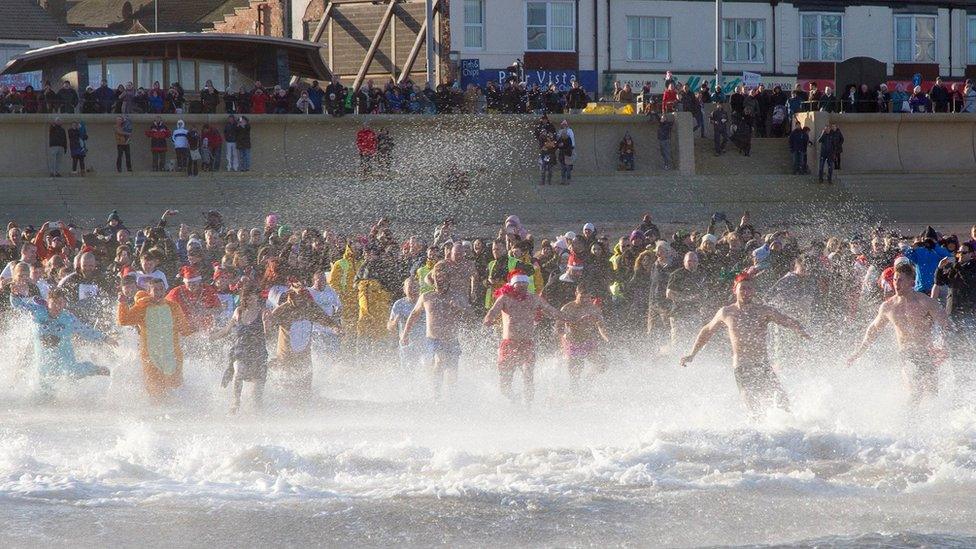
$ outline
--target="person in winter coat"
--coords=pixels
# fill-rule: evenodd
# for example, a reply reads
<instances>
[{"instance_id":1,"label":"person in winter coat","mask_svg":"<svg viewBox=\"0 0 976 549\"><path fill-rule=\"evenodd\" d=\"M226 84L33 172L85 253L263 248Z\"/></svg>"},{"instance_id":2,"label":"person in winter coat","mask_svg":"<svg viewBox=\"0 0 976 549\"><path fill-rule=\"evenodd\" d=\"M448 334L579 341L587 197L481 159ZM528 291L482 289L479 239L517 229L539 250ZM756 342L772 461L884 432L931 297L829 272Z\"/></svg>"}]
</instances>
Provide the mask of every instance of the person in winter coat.
<instances>
[{"instance_id":1,"label":"person in winter coat","mask_svg":"<svg viewBox=\"0 0 976 549\"><path fill-rule=\"evenodd\" d=\"M912 113L925 113L932 112L932 103L928 97L922 92L921 86L915 86L912 94L908 102Z\"/></svg>"},{"instance_id":2,"label":"person in winter coat","mask_svg":"<svg viewBox=\"0 0 976 549\"><path fill-rule=\"evenodd\" d=\"M188 131L185 127L185 122L182 120L178 120L176 129L172 133L172 140L176 155L176 171L183 171L187 169L189 157L189 149L187 139Z\"/></svg>"},{"instance_id":3,"label":"person in winter coat","mask_svg":"<svg viewBox=\"0 0 976 549\"><path fill-rule=\"evenodd\" d=\"M132 172L130 143L133 129L131 120L127 117L121 115L116 117L116 122L114 132L117 149L116 167L118 172L122 173L123 156L125 160L125 165L128 172Z\"/></svg>"},{"instance_id":4,"label":"person in winter coat","mask_svg":"<svg viewBox=\"0 0 976 549\"><path fill-rule=\"evenodd\" d=\"M223 140L219 131L214 127L209 124L204 124L201 134L203 141L201 151L203 158L203 167L205 171L218 172L220 168L221 148Z\"/></svg>"},{"instance_id":5,"label":"person in winter coat","mask_svg":"<svg viewBox=\"0 0 976 549\"><path fill-rule=\"evenodd\" d=\"M566 101L566 108L580 110L585 108L590 100L584 88L580 86L578 81L574 80L571 85L571 89L567 92Z\"/></svg>"},{"instance_id":6,"label":"person in winter coat","mask_svg":"<svg viewBox=\"0 0 976 549\"><path fill-rule=\"evenodd\" d=\"M254 114L266 114L267 108L268 97L262 88L258 87L252 92L250 106L251 107L250 112Z\"/></svg>"},{"instance_id":7,"label":"person in winter coat","mask_svg":"<svg viewBox=\"0 0 976 549\"><path fill-rule=\"evenodd\" d=\"M237 148L240 159L240 170L246 172L250 170L251 162L251 128L247 116L241 116L238 121L236 132Z\"/></svg>"},{"instance_id":8,"label":"person in winter coat","mask_svg":"<svg viewBox=\"0 0 976 549\"><path fill-rule=\"evenodd\" d=\"M191 127L187 132L186 136L188 153L187 166L187 176L198 176L200 165L202 158L201 151L202 137L195 127Z\"/></svg>"},{"instance_id":9,"label":"person in winter coat","mask_svg":"<svg viewBox=\"0 0 976 549\"><path fill-rule=\"evenodd\" d=\"M827 125L818 139L820 147L820 157L818 175L818 181L823 184L824 170L825 163L828 169L828 177L827 182L832 184L832 177L834 168L835 154L835 141L833 136L831 127Z\"/></svg>"},{"instance_id":10,"label":"person in winter coat","mask_svg":"<svg viewBox=\"0 0 976 549\"><path fill-rule=\"evenodd\" d=\"M807 149L810 145L809 135L798 122L795 127L791 132L789 136L789 145L791 154L793 161L793 175L805 174L809 171L806 162L806 153Z\"/></svg>"},{"instance_id":11,"label":"person in winter coat","mask_svg":"<svg viewBox=\"0 0 976 549\"><path fill-rule=\"evenodd\" d=\"M834 168L838 170L841 169L841 154L843 150L844 137L839 128L836 124L831 124L831 131L834 143Z\"/></svg>"},{"instance_id":12,"label":"person in winter coat","mask_svg":"<svg viewBox=\"0 0 976 549\"><path fill-rule=\"evenodd\" d=\"M61 88L57 93L60 107L60 112L71 113L76 112L79 101L79 97L77 92L68 81L64 81Z\"/></svg>"},{"instance_id":13,"label":"person in winter coat","mask_svg":"<svg viewBox=\"0 0 976 549\"><path fill-rule=\"evenodd\" d=\"M371 171L373 162L378 149L378 135L369 127L368 122L364 122L363 127L357 132L356 139L356 145L359 153L362 175L365 176Z\"/></svg>"},{"instance_id":14,"label":"person in winter coat","mask_svg":"<svg viewBox=\"0 0 976 549\"><path fill-rule=\"evenodd\" d=\"M212 114L216 112L216 108L220 101L220 93L215 89L211 80L207 80L203 89L200 93L200 100L203 112L205 113Z\"/></svg>"},{"instance_id":15,"label":"person in winter coat","mask_svg":"<svg viewBox=\"0 0 976 549\"><path fill-rule=\"evenodd\" d=\"M171 133L160 117L157 116L150 128L144 133L150 140L150 146L152 154L152 171L159 172L165 169L166 154L168 147L168 141Z\"/></svg>"},{"instance_id":16,"label":"person in winter coat","mask_svg":"<svg viewBox=\"0 0 976 549\"><path fill-rule=\"evenodd\" d=\"M71 128L67 131L70 152L72 159L72 175L79 175L84 176L86 171L85 164L85 158L87 154L87 143L88 136L83 123L73 122Z\"/></svg>"},{"instance_id":17,"label":"person in winter coat","mask_svg":"<svg viewBox=\"0 0 976 549\"><path fill-rule=\"evenodd\" d=\"M299 99L296 104L296 108L299 113L311 114L314 109L314 105L309 96L308 91L303 91Z\"/></svg>"},{"instance_id":18,"label":"person in winter coat","mask_svg":"<svg viewBox=\"0 0 976 549\"><path fill-rule=\"evenodd\" d=\"M56 118L53 124L49 125L48 154L48 163L49 173L51 177L60 177L61 160L67 151L68 145L67 135L60 118Z\"/></svg>"},{"instance_id":19,"label":"person in winter coat","mask_svg":"<svg viewBox=\"0 0 976 549\"><path fill-rule=\"evenodd\" d=\"M225 144L226 162L226 171L239 171L239 156L237 146L238 123L235 115L229 115L223 130L223 139Z\"/></svg>"}]
</instances>

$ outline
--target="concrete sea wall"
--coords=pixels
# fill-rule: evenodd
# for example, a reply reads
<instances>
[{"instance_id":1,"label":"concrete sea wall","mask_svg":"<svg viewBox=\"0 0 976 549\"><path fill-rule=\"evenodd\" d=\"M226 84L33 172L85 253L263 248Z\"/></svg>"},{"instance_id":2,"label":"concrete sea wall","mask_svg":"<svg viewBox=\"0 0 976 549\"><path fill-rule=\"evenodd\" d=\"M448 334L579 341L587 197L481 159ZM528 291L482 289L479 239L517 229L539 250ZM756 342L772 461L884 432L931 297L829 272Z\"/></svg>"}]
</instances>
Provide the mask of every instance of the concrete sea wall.
<instances>
[{"instance_id":1,"label":"concrete sea wall","mask_svg":"<svg viewBox=\"0 0 976 549\"><path fill-rule=\"evenodd\" d=\"M537 146L531 132L536 116L488 115L426 116L386 115L341 117L289 115L248 115L252 128L252 171L258 175L344 173L353 173L359 165L354 136L365 120L375 129L387 128L395 142L394 159L399 173L433 174L445 173L453 167L484 173L526 173L537 169ZM614 173L617 165L617 144L628 131L637 145L637 172L650 175L661 172L656 122L642 116L553 115L552 120L557 127L563 118L569 121L577 139L576 172L583 174ZM46 176L48 127L55 115L2 115L0 119L0 170L6 176ZM116 149L114 135L115 115L59 115L67 129L73 121L84 121L89 136L87 164L98 173L114 172ZM679 112L672 140L675 160L680 174L694 174L694 150L691 133L692 121L690 115ZM153 121L154 115L132 115L134 131L131 147L134 171L148 171L151 165L149 141L144 133ZM163 115L168 128L175 129L178 119L198 129L208 123L222 129L227 119L225 115L187 115ZM70 158L66 158L62 173L70 171ZM171 146L167 159L176 159Z\"/></svg>"},{"instance_id":2,"label":"concrete sea wall","mask_svg":"<svg viewBox=\"0 0 976 549\"><path fill-rule=\"evenodd\" d=\"M844 136L842 166L845 172L879 173L972 173L976 168L976 114L924 113L905 114L875 113L858 114L817 112L800 114L801 123L811 128L811 138L816 141L826 124L837 124ZM819 158L819 145L817 143L814 158Z\"/></svg>"}]
</instances>

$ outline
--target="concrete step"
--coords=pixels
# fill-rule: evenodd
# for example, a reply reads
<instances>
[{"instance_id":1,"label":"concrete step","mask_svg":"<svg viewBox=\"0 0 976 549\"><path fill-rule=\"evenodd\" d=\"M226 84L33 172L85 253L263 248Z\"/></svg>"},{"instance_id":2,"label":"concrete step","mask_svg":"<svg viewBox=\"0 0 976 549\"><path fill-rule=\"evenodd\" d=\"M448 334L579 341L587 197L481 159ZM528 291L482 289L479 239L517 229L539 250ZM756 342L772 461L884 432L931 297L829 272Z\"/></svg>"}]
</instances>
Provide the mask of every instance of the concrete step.
<instances>
[{"instance_id":1,"label":"concrete step","mask_svg":"<svg viewBox=\"0 0 976 549\"><path fill-rule=\"evenodd\" d=\"M172 177L165 174L77 178L0 178L0 187L6 198L0 202L0 219L36 224L52 218L83 223L102 222L112 209L118 209L130 227L153 223L164 209L175 208L182 212L175 222L200 223L200 212L213 208L220 210L231 224L257 224L269 212L276 212L295 226L331 226L340 230L364 230L380 215L392 218L399 231L428 235L431 226L444 217L456 217L463 226L496 227L507 214L518 214L527 223L537 226L575 226L588 221L603 225L635 222L644 212L652 212L661 222L698 228L717 210L735 216L748 209L767 227L782 223L800 227L843 226L871 227L880 222L918 224L949 222L971 225L976 198L976 182L958 177L924 187L920 180L840 174L834 185L817 185L811 177L763 174L743 178L718 175L679 176L675 174L656 176L624 175L575 177L570 185L538 187L532 172L507 178L487 177L472 182L470 190L456 195L431 182L404 177L377 178L368 180L331 175L269 178L247 174L201 178Z\"/></svg>"},{"instance_id":2,"label":"concrete step","mask_svg":"<svg viewBox=\"0 0 976 549\"><path fill-rule=\"evenodd\" d=\"M788 144L785 138L753 138L751 144L751 152L749 157L742 156L730 141L723 156L714 156L714 144L711 138L703 139L698 136L695 140L695 151L696 173L701 174L747 175L758 174L792 174L792 163L788 148Z\"/></svg>"}]
</instances>

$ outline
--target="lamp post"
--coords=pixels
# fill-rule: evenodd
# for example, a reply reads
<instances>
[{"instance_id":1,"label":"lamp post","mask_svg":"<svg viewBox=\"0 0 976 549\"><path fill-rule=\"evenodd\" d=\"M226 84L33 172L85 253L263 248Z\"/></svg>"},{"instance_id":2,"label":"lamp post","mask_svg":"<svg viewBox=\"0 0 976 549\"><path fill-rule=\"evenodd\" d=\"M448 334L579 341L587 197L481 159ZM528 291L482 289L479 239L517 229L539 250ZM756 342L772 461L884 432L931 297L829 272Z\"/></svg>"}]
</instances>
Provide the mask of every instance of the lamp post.
<instances>
[{"instance_id":1,"label":"lamp post","mask_svg":"<svg viewBox=\"0 0 976 549\"><path fill-rule=\"evenodd\" d=\"M722 0L715 0L715 58L716 75L715 86L722 86Z\"/></svg>"},{"instance_id":2,"label":"lamp post","mask_svg":"<svg viewBox=\"0 0 976 549\"><path fill-rule=\"evenodd\" d=\"M426 0L426 79L429 87L432 89L436 88L435 75L436 75L434 63L434 38L436 34L434 30L434 19L433 8L434 0Z\"/></svg>"},{"instance_id":3,"label":"lamp post","mask_svg":"<svg viewBox=\"0 0 976 549\"><path fill-rule=\"evenodd\" d=\"M154 32L158 33L159 31L158 26L159 18L159 11L158 13L159 5L158 6L159 0L154 0Z\"/></svg>"}]
</instances>

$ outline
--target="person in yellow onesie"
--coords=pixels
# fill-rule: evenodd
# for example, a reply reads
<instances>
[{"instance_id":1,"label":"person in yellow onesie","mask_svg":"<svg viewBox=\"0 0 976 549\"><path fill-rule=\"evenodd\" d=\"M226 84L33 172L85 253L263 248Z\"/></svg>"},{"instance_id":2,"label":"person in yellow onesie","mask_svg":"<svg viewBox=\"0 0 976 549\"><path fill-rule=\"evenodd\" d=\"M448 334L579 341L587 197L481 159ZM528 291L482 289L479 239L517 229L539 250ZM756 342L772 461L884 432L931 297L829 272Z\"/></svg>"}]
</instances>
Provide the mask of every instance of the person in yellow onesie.
<instances>
[{"instance_id":1,"label":"person in yellow onesie","mask_svg":"<svg viewBox=\"0 0 976 549\"><path fill-rule=\"evenodd\" d=\"M384 281L389 280L391 276L389 258L381 256L381 250L376 246L367 246L366 255L355 278L358 290L358 317L356 327L360 345L370 351L373 344L381 340L389 340L389 333L386 328L386 324L391 308L391 294L384 285Z\"/></svg>"},{"instance_id":2,"label":"person in yellow onesie","mask_svg":"<svg viewBox=\"0 0 976 549\"><path fill-rule=\"evenodd\" d=\"M117 314L119 326L137 326L140 338L140 348L146 391L155 400L161 400L169 391L182 385L183 354L181 348L181 338L190 335L191 329L179 305L166 300L166 288L162 279L153 277L146 277L147 291L135 291L135 284L124 284L120 294Z\"/></svg>"},{"instance_id":3,"label":"person in yellow onesie","mask_svg":"<svg viewBox=\"0 0 976 549\"><path fill-rule=\"evenodd\" d=\"M333 263L328 275L328 284L338 293L340 301L340 316L341 324L347 328L342 333L347 337L354 336L356 332L352 327L357 325L359 317L359 291L355 281L357 273L361 265L361 261L357 259L360 254L360 245L355 242L349 242L341 259Z\"/></svg>"}]
</instances>

